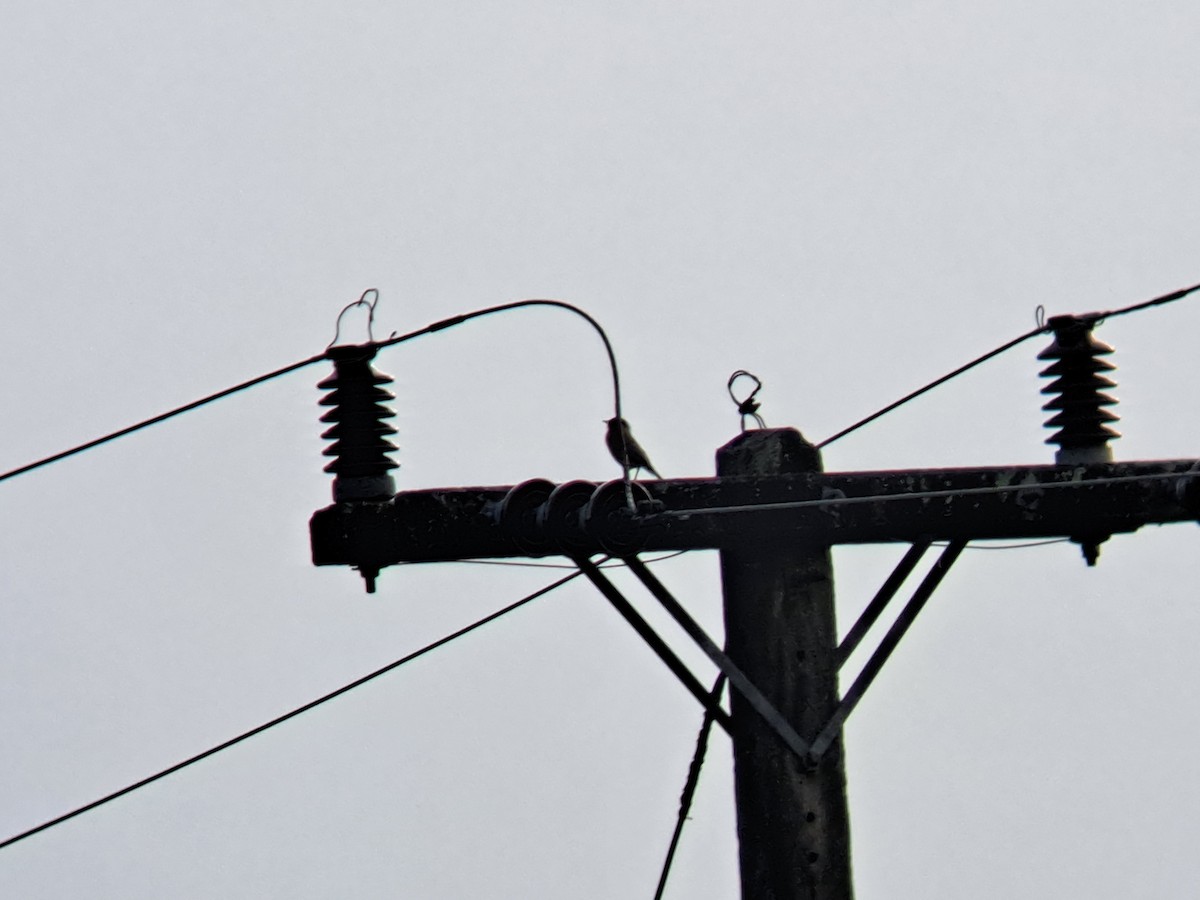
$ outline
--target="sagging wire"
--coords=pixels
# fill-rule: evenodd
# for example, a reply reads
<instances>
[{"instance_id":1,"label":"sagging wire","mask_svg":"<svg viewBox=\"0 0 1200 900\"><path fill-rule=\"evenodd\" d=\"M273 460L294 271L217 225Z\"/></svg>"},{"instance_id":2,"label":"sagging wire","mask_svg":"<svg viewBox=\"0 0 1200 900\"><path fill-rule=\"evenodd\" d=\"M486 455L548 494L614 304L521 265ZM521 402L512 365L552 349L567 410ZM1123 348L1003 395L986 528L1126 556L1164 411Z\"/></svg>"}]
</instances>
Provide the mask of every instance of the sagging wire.
<instances>
[{"instance_id":1,"label":"sagging wire","mask_svg":"<svg viewBox=\"0 0 1200 900\"><path fill-rule=\"evenodd\" d=\"M571 581L584 573L575 571L468 625L320 697L182 761L127 786L8 838L0 842L1 849L56 826L151 784L283 723L384 675L422 656L490 623Z\"/></svg>"},{"instance_id":2,"label":"sagging wire","mask_svg":"<svg viewBox=\"0 0 1200 900\"><path fill-rule=\"evenodd\" d=\"M1070 543L1072 539L1064 537L1036 541L1012 543L996 545L989 545L969 544L965 549L972 551L1001 551L1027 549L1063 543ZM943 547L948 546L948 542L934 542L931 546Z\"/></svg>"},{"instance_id":3,"label":"sagging wire","mask_svg":"<svg viewBox=\"0 0 1200 900\"><path fill-rule=\"evenodd\" d=\"M568 564L548 563L520 562L505 560L475 559L462 559L455 562L479 565L486 565L531 568L570 570L576 569L576 566ZM645 564L652 564L672 559L690 552L692 550L679 550L646 560ZM627 567L627 562L617 560L606 564L598 565L599 569L620 568ZM407 565L423 565L423 563L401 563Z\"/></svg>"},{"instance_id":4,"label":"sagging wire","mask_svg":"<svg viewBox=\"0 0 1200 900\"><path fill-rule=\"evenodd\" d=\"M817 449L821 449L918 397L977 366L1036 336L1052 330L1046 323L1044 307L1039 306L1035 317L1037 324L1035 328L1005 343L904 396L816 444ZM1153 306L1162 305L1182 299L1200 290L1200 283L1115 310L1089 313L1075 317L1094 325L1099 324L1106 319L1139 311Z\"/></svg>"}]
</instances>

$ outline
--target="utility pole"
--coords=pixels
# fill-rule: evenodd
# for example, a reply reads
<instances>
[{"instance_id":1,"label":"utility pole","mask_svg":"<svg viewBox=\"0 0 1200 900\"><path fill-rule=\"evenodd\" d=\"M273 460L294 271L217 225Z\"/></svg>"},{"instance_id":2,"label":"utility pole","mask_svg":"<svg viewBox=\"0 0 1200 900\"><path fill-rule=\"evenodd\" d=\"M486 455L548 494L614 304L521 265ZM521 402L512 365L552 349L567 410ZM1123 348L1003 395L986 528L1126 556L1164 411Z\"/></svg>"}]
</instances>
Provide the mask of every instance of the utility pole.
<instances>
[{"instance_id":1,"label":"utility pole","mask_svg":"<svg viewBox=\"0 0 1200 900\"><path fill-rule=\"evenodd\" d=\"M325 381L330 464L325 469L335 475L333 505L315 512L309 522L313 563L355 567L372 593L381 568L400 563L559 555L574 561L733 740L742 900L851 900L852 890L842 737L843 724L969 540L1070 538L1093 566L1105 539L1143 526L1200 520L1200 459L1114 463L1107 442L1116 436L1105 356L1113 349L1091 337L1095 316L1050 319L1056 342L1039 356L1052 362L1042 375L1056 379L1046 388L1058 450L1055 465L824 473L818 450L793 429L746 431L717 452L717 477L634 482L528 481L518 485L393 492L387 378L370 367L375 346L334 348L335 375ZM726 650L722 652L637 557L643 551L718 549L725 597ZM727 713L594 563L598 553L620 559L728 678L732 713ZM899 543L911 546L839 645L834 618L831 546L856 543ZM838 670L862 642L930 545L947 544L851 684L839 691Z\"/></svg>"},{"instance_id":2,"label":"utility pole","mask_svg":"<svg viewBox=\"0 0 1200 900\"><path fill-rule=\"evenodd\" d=\"M967 540L1067 537L1077 541L1091 561L1105 537L1149 525L1200 520L1200 460L822 473L817 453L792 430L746 433L718 452L720 477L633 483L636 510L628 510L624 483L530 481L519 485L403 491L386 498L343 500L314 513L309 526L314 564L353 566L372 589L380 569L397 563L559 555L578 560L598 553L631 559L646 551L716 549L721 551L728 657L807 746L796 753L794 741L735 690L728 730L733 740L743 900L852 897L841 725ZM909 543L913 545L841 644L835 643L829 548L834 544ZM837 699L836 672L892 598L927 547L937 540L951 545L914 595L854 683Z\"/></svg>"},{"instance_id":3,"label":"utility pole","mask_svg":"<svg viewBox=\"0 0 1200 900\"><path fill-rule=\"evenodd\" d=\"M815 737L838 707L837 648L832 565L828 546L815 540L795 541L764 527L749 527L731 539L720 551L727 653L801 736ZM849 900L852 896L845 778L840 735L816 764L796 757L777 738L736 692L731 697L736 804L742 897L778 900ZM794 429L747 431L718 451L717 470L720 478L757 478L822 471L819 452Z\"/></svg>"}]
</instances>

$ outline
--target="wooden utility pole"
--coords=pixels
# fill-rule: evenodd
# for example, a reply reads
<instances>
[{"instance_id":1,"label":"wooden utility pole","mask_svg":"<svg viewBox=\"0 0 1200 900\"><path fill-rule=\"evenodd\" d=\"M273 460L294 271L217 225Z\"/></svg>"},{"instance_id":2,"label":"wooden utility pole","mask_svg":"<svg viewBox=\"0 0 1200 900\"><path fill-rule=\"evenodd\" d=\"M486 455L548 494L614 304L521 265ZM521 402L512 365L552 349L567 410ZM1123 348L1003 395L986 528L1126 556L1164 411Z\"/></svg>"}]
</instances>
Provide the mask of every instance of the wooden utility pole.
<instances>
[{"instance_id":1,"label":"wooden utility pole","mask_svg":"<svg viewBox=\"0 0 1200 900\"><path fill-rule=\"evenodd\" d=\"M720 551L727 653L801 737L811 742L831 717L838 703L835 611L830 548L815 536L803 541L766 527L743 528ZM814 763L796 757L738 693L731 695L735 788L742 894L743 900L849 900L853 896L849 852L849 827L841 737ZM720 478L757 478L822 471L819 452L792 428L745 432L717 453L717 470Z\"/></svg>"},{"instance_id":2,"label":"wooden utility pole","mask_svg":"<svg viewBox=\"0 0 1200 900\"><path fill-rule=\"evenodd\" d=\"M728 655L744 686L732 692L732 717L721 716L734 741L736 796L743 900L850 900L852 893L841 725L963 545L977 539L1067 537L1079 543L1091 563L1105 538L1153 524L1200 519L1200 460L824 473L816 450L792 429L746 432L718 452L718 478L603 484L536 480L513 486L448 488L344 498L313 514L310 529L314 564L355 566L372 590L379 569L402 562L563 555L595 570L588 558L600 553L631 560L644 551L716 549L721 553ZM856 645L931 541L947 541L950 545L840 702L836 670L847 649L836 647L830 546L851 543L910 543L913 548L851 631ZM648 641L678 675L682 664L659 639ZM690 674L694 694L706 694Z\"/></svg>"},{"instance_id":3,"label":"wooden utility pole","mask_svg":"<svg viewBox=\"0 0 1200 900\"><path fill-rule=\"evenodd\" d=\"M1089 566L1096 564L1104 540L1149 525L1200 518L1200 460L1113 463L1109 441L1117 437L1106 357L1113 349L1093 337L1092 328L1105 314L1051 318L1054 343L1041 353L1051 416L1056 465L837 473L824 474L818 450L793 429L746 431L717 452L717 478L608 483L531 481L511 486L392 492L389 393L379 386L391 380L368 366L376 346L345 348L332 357L336 374L325 381L328 430L335 504L312 515L310 526L314 564L355 566L372 592L380 569L401 562L562 555L574 561L733 739L742 900L852 900L849 831L842 739L843 724L969 540L1064 537L1078 543ZM725 600L726 651L722 652L637 556L644 551L718 549ZM590 559L597 553L619 558L720 669L732 687L730 715ZM830 547L849 543L906 543L912 546L838 646ZM948 543L844 694L838 688L838 667L859 645L925 552L935 540ZM755 410L749 400L738 403L743 422Z\"/></svg>"}]
</instances>

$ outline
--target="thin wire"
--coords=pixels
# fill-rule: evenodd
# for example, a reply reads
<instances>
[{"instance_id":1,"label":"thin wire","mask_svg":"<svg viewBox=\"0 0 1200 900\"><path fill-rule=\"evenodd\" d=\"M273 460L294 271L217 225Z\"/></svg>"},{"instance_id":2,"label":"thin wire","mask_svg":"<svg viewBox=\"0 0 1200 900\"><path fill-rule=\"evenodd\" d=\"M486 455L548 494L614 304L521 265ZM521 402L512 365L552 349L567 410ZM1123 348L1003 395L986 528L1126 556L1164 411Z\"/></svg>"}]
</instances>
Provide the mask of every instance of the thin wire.
<instances>
[{"instance_id":1,"label":"thin wire","mask_svg":"<svg viewBox=\"0 0 1200 900\"><path fill-rule=\"evenodd\" d=\"M618 365L612 345L605 331L598 321L581 308L564 301L552 299L525 299L481 309L447 318L431 324L420 330L379 342L375 346L380 349L406 341L418 336L452 327L473 319L518 308L537 306L545 306L564 309L584 318L597 333L601 339L609 359L613 384L615 417L621 418L621 396ZM628 479L629 466L623 466Z\"/></svg>"},{"instance_id":2,"label":"thin wire","mask_svg":"<svg viewBox=\"0 0 1200 900\"><path fill-rule=\"evenodd\" d=\"M322 353L248 380L82 444L0 474L1 482L97 447L257 385L327 359L327 353ZM544 299L530 299L486 308L440 320L420 329L371 344L375 348L388 347L483 316L526 306L548 306L562 308L575 313L588 321L601 337L610 362L614 392L614 409L617 418L621 418L621 399L618 369L614 351L606 333L596 320L582 309L563 301ZM971 368L1048 329L1041 326L915 391L817 444L820 449ZM1199 284L1120 309L1084 316L1098 321L1181 299L1200 290ZM630 468L622 461L623 477L629 495Z\"/></svg>"},{"instance_id":3,"label":"thin wire","mask_svg":"<svg viewBox=\"0 0 1200 900\"><path fill-rule=\"evenodd\" d=\"M925 385L829 437L815 445L819 449L824 447L963 373L1035 336L1053 330L1039 319L1038 327L1016 338ZM1103 312L1090 313L1076 317L1098 323L1106 319L1139 311L1151 307L1176 301L1200 290L1200 283L1119 309Z\"/></svg>"},{"instance_id":4,"label":"thin wire","mask_svg":"<svg viewBox=\"0 0 1200 900\"><path fill-rule=\"evenodd\" d=\"M1046 331L1046 327L1038 327L1016 338L923 386L816 444L816 448L820 449L887 414L895 409L992 358Z\"/></svg>"},{"instance_id":5,"label":"thin wire","mask_svg":"<svg viewBox=\"0 0 1200 900\"><path fill-rule=\"evenodd\" d=\"M206 396L90 441L0 474L0 482L32 471L110 442L265 382L331 358L328 351L291 364ZM539 305L563 308L582 316L597 330L604 344L611 366L614 394L614 406L619 419L621 409L619 375L614 351L606 334L597 321L584 311L568 303L554 300L524 300L462 314L436 322L417 330L365 346L376 348L388 347L457 325L470 319L524 306ZM629 468L623 465L625 482L629 483Z\"/></svg>"},{"instance_id":6,"label":"thin wire","mask_svg":"<svg viewBox=\"0 0 1200 900\"><path fill-rule=\"evenodd\" d=\"M619 371L613 347L605 331L596 319L580 308L564 301L552 299L525 299L482 309L454 316L434 323L421 330L380 342L374 346L383 348L418 336L458 325L472 319L519 308L542 306L564 309L585 319L597 333L601 339L609 359L613 385L614 403L614 415L618 420L622 420L622 410ZM627 504L632 511L636 505L633 497L631 471L627 452L618 461L621 466Z\"/></svg>"},{"instance_id":7,"label":"thin wire","mask_svg":"<svg viewBox=\"0 0 1200 900\"><path fill-rule=\"evenodd\" d=\"M520 562L504 560L474 559L461 559L454 562L482 565L551 569L577 569L574 565L547 563ZM650 559L645 560L646 565L656 563L677 557L693 551L685 549L672 552ZM597 568L604 569L623 567L627 567L626 562L617 560L603 565L598 565ZM423 565L423 563L405 563L415 565Z\"/></svg>"},{"instance_id":8,"label":"thin wire","mask_svg":"<svg viewBox=\"0 0 1200 900\"><path fill-rule=\"evenodd\" d=\"M388 673L505 615L572 580L583 573L576 571L468 625L339 688L239 735L123 788L0 842L1 849L81 815L146 786L270 729Z\"/></svg>"},{"instance_id":9,"label":"thin wire","mask_svg":"<svg viewBox=\"0 0 1200 900\"><path fill-rule=\"evenodd\" d=\"M323 353L256 377L116 431L66 450L38 460L0 474L1 482L97 447L213 402L326 359Z\"/></svg>"},{"instance_id":10,"label":"thin wire","mask_svg":"<svg viewBox=\"0 0 1200 900\"><path fill-rule=\"evenodd\" d=\"M1081 488L1099 485L1151 480L1195 478L1197 473L1190 472L1152 473L1138 475L1105 477L1078 481L1040 482L980 487L846 497L834 497L808 500L775 502L665 511L645 516L648 520L656 517L687 518L692 516L807 508L818 508L879 502L960 497L1049 489Z\"/></svg>"},{"instance_id":11,"label":"thin wire","mask_svg":"<svg viewBox=\"0 0 1200 900\"><path fill-rule=\"evenodd\" d=\"M1192 286L1174 291L1155 298L1115 310L1103 312L1086 314L1079 317L1101 323L1105 319L1140 311L1158 305L1162 305L1182 299L1187 296L1200 290L1200 283Z\"/></svg>"},{"instance_id":12,"label":"thin wire","mask_svg":"<svg viewBox=\"0 0 1200 900\"><path fill-rule=\"evenodd\" d=\"M763 382L754 374L744 369L740 369L733 372L727 382L727 390L740 415L740 427L743 434L746 429L746 417L752 417L761 430L767 427L764 419L758 411L762 405L754 398L763 387ZM733 386L738 379L743 377L751 379L754 383L754 387L745 399L739 400L734 393Z\"/></svg>"},{"instance_id":13,"label":"thin wire","mask_svg":"<svg viewBox=\"0 0 1200 900\"><path fill-rule=\"evenodd\" d=\"M380 295L378 289L370 288L363 292L359 299L348 304L340 311L335 323L335 335L325 349L329 350L336 345L340 336L340 330L342 319L348 311L359 306L366 306L368 310L367 326L368 338L368 344L374 343L373 332L374 315L375 307L378 303ZM371 293L375 296L371 302L366 299Z\"/></svg>"},{"instance_id":14,"label":"thin wire","mask_svg":"<svg viewBox=\"0 0 1200 900\"><path fill-rule=\"evenodd\" d=\"M1054 538L1045 540L995 545L968 544L965 549L970 550L997 551L1025 549L1071 542L1069 538ZM931 545L941 547L948 546L948 542L935 542Z\"/></svg>"},{"instance_id":15,"label":"thin wire","mask_svg":"<svg viewBox=\"0 0 1200 900\"><path fill-rule=\"evenodd\" d=\"M696 745L680 800L680 804L676 822L668 850L661 871L655 895L655 900L662 900L668 878L677 848L694 799L706 753L714 718L710 710L706 709L702 724L697 737ZM726 680L725 673L720 673L713 685L710 695L714 704L719 704Z\"/></svg>"}]
</instances>

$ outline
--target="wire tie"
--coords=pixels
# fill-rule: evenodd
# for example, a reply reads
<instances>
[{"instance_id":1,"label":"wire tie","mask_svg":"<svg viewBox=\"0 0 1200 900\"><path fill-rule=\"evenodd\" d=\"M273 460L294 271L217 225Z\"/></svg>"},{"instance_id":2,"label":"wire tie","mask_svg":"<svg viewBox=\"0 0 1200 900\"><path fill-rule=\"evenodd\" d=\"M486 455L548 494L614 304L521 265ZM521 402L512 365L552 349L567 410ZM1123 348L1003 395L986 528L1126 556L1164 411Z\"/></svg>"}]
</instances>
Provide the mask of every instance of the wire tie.
<instances>
[{"instance_id":1,"label":"wire tie","mask_svg":"<svg viewBox=\"0 0 1200 900\"><path fill-rule=\"evenodd\" d=\"M746 432L746 417L752 417L759 428L766 428L766 422L758 412L760 404L754 399L764 384L758 377L746 370L737 370L730 377L727 383L727 389L741 417L741 431ZM756 385L746 398L739 400L734 391L734 383L742 377L751 379Z\"/></svg>"}]
</instances>

